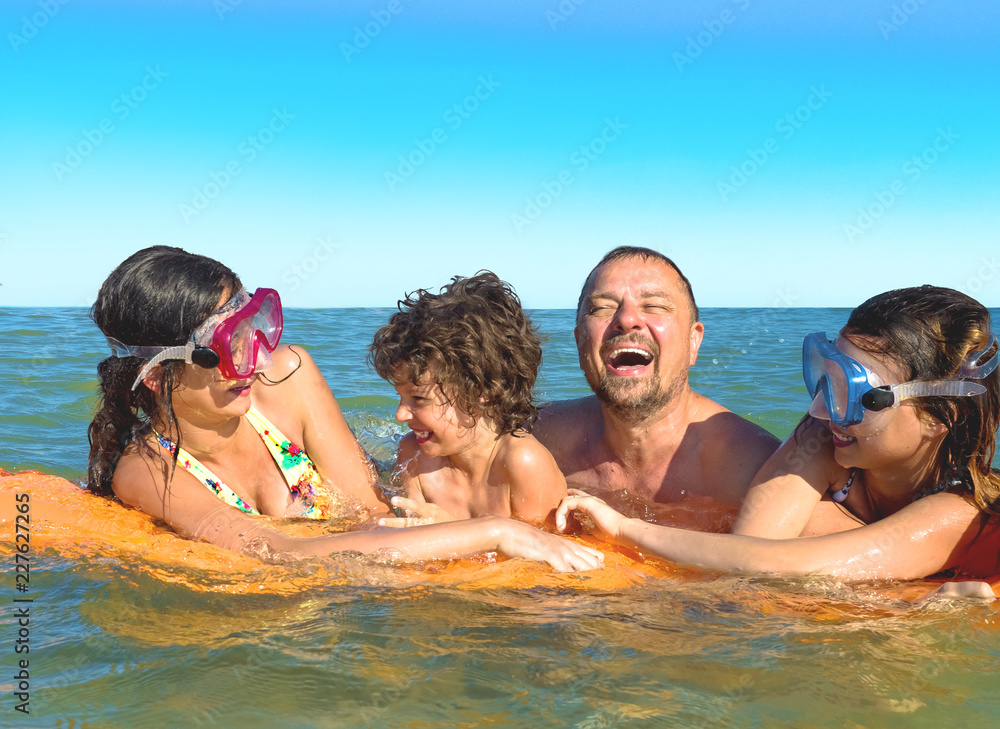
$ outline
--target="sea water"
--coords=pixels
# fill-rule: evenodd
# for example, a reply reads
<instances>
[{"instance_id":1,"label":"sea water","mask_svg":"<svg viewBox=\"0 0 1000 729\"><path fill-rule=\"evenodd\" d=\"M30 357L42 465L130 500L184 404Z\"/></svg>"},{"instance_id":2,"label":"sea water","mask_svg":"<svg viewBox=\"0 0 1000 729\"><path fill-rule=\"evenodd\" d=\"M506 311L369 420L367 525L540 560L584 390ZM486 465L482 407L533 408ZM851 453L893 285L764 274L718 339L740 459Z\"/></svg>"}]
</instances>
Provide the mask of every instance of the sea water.
<instances>
[{"instance_id":1,"label":"sea water","mask_svg":"<svg viewBox=\"0 0 1000 729\"><path fill-rule=\"evenodd\" d=\"M32 715L15 712L16 669L13 567L5 570L0 612L0 727L538 727L995 727L1000 721L1000 623L995 607L976 603L914 606L869 586L825 580L706 575L685 579L649 579L620 591L537 588L466 588L395 581L387 568L377 578L305 590L293 595L220 595L161 580L112 553L75 558L44 551L33 558ZM86 434L97 391L96 364L108 351L84 309L0 309L0 467L10 470L33 468L74 480L84 478L88 448ZM784 438L809 405L799 369L802 337L813 331L837 332L850 312L840 309L704 309L705 339L691 378L693 388ZM366 348L389 309L292 310L287 310L284 341L304 345L318 363L363 444L383 463L391 462L399 425L392 419L396 393L365 365ZM571 310L531 312L546 339L538 391L541 400L567 399L589 393L577 363Z\"/></svg>"}]
</instances>

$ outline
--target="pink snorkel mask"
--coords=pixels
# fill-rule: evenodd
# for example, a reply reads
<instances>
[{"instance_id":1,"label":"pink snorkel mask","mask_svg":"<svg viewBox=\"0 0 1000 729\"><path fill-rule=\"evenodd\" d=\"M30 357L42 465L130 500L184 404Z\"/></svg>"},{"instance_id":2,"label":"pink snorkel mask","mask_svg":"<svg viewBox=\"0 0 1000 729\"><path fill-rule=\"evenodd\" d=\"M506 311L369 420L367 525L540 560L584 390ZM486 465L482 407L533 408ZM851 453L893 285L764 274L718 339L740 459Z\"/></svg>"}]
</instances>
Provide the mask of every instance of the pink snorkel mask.
<instances>
[{"instance_id":1,"label":"pink snorkel mask","mask_svg":"<svg viewBox=\"0 0 1000 729\"><path fill-rule=\"evenodd\" d=\"M204 368L218 368L226 379L243 379L273 366L270 354L278 346L283 326L283 320L280 299L276 290L260 288L251 296L243 288L195 330L187 344L172 346L140 345L126 345L111 337L106 337L114 357L152 357L141 370L132 387L134 391L146 375L154 366L164 361L180 359Z\"/></svg>"}]
</instances>

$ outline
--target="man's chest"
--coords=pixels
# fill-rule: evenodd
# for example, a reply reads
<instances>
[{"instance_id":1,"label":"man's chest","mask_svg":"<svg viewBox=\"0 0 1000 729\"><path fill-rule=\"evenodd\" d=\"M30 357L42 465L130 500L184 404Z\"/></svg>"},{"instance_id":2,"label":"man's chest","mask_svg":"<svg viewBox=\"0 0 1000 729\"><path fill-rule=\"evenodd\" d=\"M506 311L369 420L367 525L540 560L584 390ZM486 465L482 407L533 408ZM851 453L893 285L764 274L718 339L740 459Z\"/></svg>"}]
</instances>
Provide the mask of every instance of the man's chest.
<instances>
[{"instance_id":1,"label":"man's chest","mask_svg":"<svg viewBox=\"0 0 1000 729\"><path fill-rule=\"evenodd\" d=\"M567 485L596 495L606 492L626 489L635 496L651 503L669 503L679 501L689 496L712 496L697 485L705 480L697 464L689 463L680 458L666 459L633 467L608 456L589 462L586 467L567 474Z\"/></svg>"}]
</instances>

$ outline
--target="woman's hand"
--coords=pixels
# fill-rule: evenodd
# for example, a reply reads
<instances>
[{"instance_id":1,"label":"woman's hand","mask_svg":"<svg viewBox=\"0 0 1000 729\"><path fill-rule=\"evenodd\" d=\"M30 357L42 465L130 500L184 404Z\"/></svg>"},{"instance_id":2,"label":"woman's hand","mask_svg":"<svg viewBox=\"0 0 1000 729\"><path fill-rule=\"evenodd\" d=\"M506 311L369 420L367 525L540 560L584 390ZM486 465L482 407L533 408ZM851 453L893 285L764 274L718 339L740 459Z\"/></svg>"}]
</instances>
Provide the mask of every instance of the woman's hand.
<instances>
[{"instance_id":1,"label":"woman's hand","mask_svg":"<svg viewBox=\"0 0 1000 729\"><path fill-rule=\"evenodd\" d=\"M391 505L395 508L404 510L408 515L407 517L383 518L378 521L379 526L384 526L394 528L402 528L454 521L455 517L437 505L403 497L396 496L391 499Z\"/></svg>"},{"instance_id":2,"label":"woman's hand","mask_svg":"<svg viewBox=\"0 0 1000 729\"><path fill-rule=\"evenodd\" d=\"M497 550L508 556L546 562L558 572L578 572L603 568L603 554L597 550L567 539L544 532L521 522L506 519L500 533L500 539Z\"/></svg>"},{"instance_id":3,"label":"woman's hand","mask_svg":"<svg viewBox=\"0 0 1000 729\"><path fill-rule=\"evenodd\" d=\"M567 528L567 516L572 511L580 512L588 517L593 526L587 531L595 532L607 540L614 542L620 541L621 529L627 518L609 506L602 500L578 490L571 490L568 496L561 501L556 513L556 527L561 532L565 532Z\"/></svg>"}]
</instances>

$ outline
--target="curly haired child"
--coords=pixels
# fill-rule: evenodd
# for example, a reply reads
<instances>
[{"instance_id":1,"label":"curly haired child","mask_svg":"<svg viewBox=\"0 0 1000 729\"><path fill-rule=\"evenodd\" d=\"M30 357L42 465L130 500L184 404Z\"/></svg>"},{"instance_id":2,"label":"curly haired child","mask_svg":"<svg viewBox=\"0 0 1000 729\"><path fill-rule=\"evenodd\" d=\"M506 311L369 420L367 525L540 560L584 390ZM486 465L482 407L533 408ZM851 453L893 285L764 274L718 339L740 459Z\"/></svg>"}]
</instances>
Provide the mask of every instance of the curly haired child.
<instances>
[{"instance_id":1,"label":"curly haired child","mask_svg":"<svg viewBox=\"0 0 1000 729\"><path fill-rule=\"evenodd\" d=\"M395 417L411 429L401 441L396 465L408 498L394 498L393 504L420 515L420 521L438 521L492 515L513 517L533 524L548 521L566 490L565 480L548 450L529 433L539 414L532 393L542 355L539 337L511 287L490 271L482 271L470 278L456 277L437 294L422 289L409 294L387 324L378 330L369 351L369 361L380 376L394 385L401 399Z\"/></svg>"}]
</instances>

